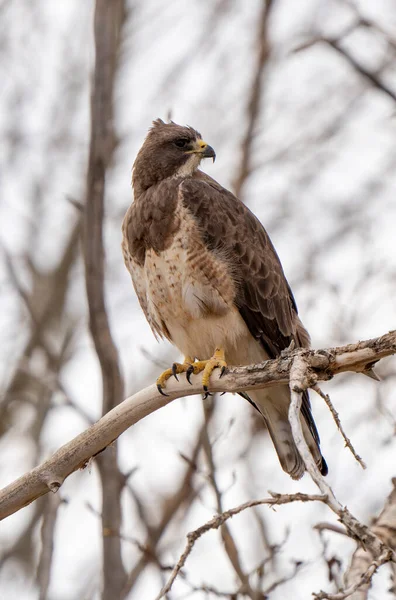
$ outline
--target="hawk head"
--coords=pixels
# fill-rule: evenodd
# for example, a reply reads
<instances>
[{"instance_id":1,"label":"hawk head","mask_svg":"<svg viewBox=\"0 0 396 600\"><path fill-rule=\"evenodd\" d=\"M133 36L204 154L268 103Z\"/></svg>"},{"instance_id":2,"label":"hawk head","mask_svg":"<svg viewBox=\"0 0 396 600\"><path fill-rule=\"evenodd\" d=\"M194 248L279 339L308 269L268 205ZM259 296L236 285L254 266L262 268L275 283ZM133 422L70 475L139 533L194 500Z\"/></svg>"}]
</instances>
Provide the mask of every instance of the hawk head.
<instances>
[{"instance_id":1,"label":"hawk head","mask_svg":"<svg viewBox=\"0 0 396 600\"><path fill-rule=\"evenodd\" d=\"M133 167L133 185L135 192L141 192L167 178L175 176L187 176L192 174L198 167L203 158L215 158L215 153L212 147L202 140L201 134L192 128L178 125L173 122L165 123L160 119L156 119L153 124L138 154Z\"/></svg>"}]
</instances>

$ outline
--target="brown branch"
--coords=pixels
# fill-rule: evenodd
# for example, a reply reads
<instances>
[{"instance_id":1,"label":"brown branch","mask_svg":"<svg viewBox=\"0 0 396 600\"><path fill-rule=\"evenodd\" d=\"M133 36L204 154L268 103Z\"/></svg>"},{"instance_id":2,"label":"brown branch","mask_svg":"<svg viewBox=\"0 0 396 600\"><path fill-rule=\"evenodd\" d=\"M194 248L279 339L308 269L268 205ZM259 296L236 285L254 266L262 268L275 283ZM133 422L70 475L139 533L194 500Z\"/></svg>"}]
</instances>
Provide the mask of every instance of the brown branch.
<instances>
[{"instance_id":1,"label":"brown branch","mask_svg":"<svg viewBox=\"0 0 396 600\"><path fill-rule=\"evenodd\" d=\"M40 559L37 571L37 576L40 592L39 600L46 600L50 579L54 547L54 534L58 510L62 502L61 496L52 494L47 497L46 502L41 530L41 537L42 545Z\"/></svg>"},{"instance_id":2,"label":"brown branch","mask_svg":"<svg viewBox=\"0 0 396 600\"><path fill-rule=\"evenodd\" d=\"M104 202L106 170L112 158L115 142L113 123L113 103L112 99L119 42L124 12L124 0L97 0L94 21L96 60L95 64L94 83L91 100L91 139L87 183L87 195L84 222L84 249L86 284L89 312L90 329L102 372L103 398L103 415L121 402L123 398L123 383L119 365L118 353L112 337L106 311L104 293L104 256L102 227L104 214ZM122 561L120 532L121 522L121 501L122 479L117 462L117 447L115 443L111 451L105 453L98 461L102 485L102 514L104 579L103 600L109 600L120 597L126 576Z\"/></svg>"},{"instance_id":3,"label":"brown branch","mask_svg":"<svg viewBox=\"0 0 396 600\"><path fill-rule=\"evenodd\" d=\"M354 70L362 76L375 87L388 96L396 103L396 92L389 87L374 73L368 70L356 60L348 50L342 46L342 38L333 39L322 37L316 37L304 43L293 50L293 52L299 52L307 49L318 43L325 43L336 51L352 66Z\"/></svg>"},{"instance_id":4,"label":"brown branch","mask_svg":"<svg viewBox=\"0 0 396 600\"><path fill-rule=\"evenodd\" d=\"M396 103L396 92L390 88L373 73L367 70L365 67L355 60L353 56L344 48L342 46L338 40L333 40L325 39L326 43L335 50L348 61L351 66L361 75L367 80L375 87L386 94Z\"/></svg>"},{"instance_id":5,"label":"brown branch","mask_svg":"<svg viewBox=\"0 0 396 600\"><path fill-rule=\"evenodd\" d=\"M220 531L225 551L234 570L241 583L240 591L253 600L257 598L256 592L252 589L249 581L249 577L243 570L240 559L237 545L226 522L220 527ZM222 494L217 484L216 475L216 471L211 443L208 430L209 421L208 417L209 409L207 401L202 401L205 417L205 426L203 430L203 448L209 467L209 481L216 499L217 514L224 513Z\"/></svg>"},{"instance_id":6,"label":"brown branch","mask_svg":"<svg viewBox=\"0 0 396 600\"><path fill-rule=\"evenodd\" d=\"M167 397L160 394L155 385L149 387L128 398L105 415L93 425L58 450L53 456L0 491L0 520L14 513L49 491L57 491L65 479L73 472L85 466L90 458L96 455L108 446L124 431L143 418L178 398L201 393L201 377L192 375L192 386L181 376L179 382L170 379L167 383ZM380 337L345 346L322 350L297 349L283 353L279 358L256 365L229 368L221 379L216 370L211 378L211 392L235 392L249 389L270 387L289 382L290 369L296 356L304 357L307 368L308 385L314 385L320 380L328 380L339 373L348 371L362 373L375 362L387 356L396 354L396 331L392 331Z\"/></svg>"},{"instance_id":7,"label":"brown branch","mask_svg":"<svg viewBox=\"0 0 396 600\"><path fill-rule=\"evenodd\" d=\"M268 29L270 13L274 4L274 0L262 0L262 7L259 19L259 24L257 44L258 48L257 64L252 85L247 107L248 121L247 128L241 146L241 159L238 173L233 184L233 189L234 193L237 197L241 197L242 188L245 182L251 173L252 165L253 143L256 124L259 118L265 67L270 54L270 48L268 38Z\"/></svg>"}]
</instances>

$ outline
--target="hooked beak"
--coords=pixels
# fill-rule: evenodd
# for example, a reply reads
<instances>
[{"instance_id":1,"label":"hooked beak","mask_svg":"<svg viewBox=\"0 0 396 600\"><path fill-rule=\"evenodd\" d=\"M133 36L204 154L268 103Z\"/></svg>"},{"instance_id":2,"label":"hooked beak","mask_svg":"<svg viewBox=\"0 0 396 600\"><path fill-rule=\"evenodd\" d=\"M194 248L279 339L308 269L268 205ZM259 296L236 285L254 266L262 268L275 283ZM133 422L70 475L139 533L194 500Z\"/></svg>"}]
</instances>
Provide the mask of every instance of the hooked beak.
<instances>
[{"instance_id":1,"label":"hooked beak","mask_svg":"<svg viewBox=\"0 0 396 600\"><path fill-rule=\"evenodd\" d=\"M202 158L212 158L214 163L215 162L216 154L213 148L206 143L206 142L201 139L198 139L194 144L193 148L190 152L200 154Z\"/></svg>"},{"instance_id":2,"label":"hooked beak","mask_svg":"<svg viewBox=\"0 0 396 600\"><path fill-rule=\"evenodd\" d=\"M203 151L202 154L203 158L212 158L214 163L216 158L216 154L214 150L211 146L207 145Z\"/></svg>"}]
</instances>

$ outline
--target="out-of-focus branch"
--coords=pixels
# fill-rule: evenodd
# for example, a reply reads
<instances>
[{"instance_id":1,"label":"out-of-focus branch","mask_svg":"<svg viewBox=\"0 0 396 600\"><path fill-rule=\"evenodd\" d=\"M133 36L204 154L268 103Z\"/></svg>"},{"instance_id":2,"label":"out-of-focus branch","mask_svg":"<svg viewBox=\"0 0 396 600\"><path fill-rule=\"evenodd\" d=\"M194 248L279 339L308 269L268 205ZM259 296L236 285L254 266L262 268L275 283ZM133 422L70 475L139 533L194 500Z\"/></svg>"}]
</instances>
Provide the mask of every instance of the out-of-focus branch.
<instances>
[{"instance_id":1,"label":"out-of-focus branch","mask_svg":"<svg viewBox=\"0 0 396 600\"><path fill-rule=\"evenodd\" d=\"M201 376L191 375L191 386L184 377L179 380L168 380L166 390L168 396L161 395L154 384L132 396L114 408L88 429L58 450L51 458L5 487L0 492L0 520L14 513L49 491L56 492L66 478L73 472L85 466L90 458L101 452L129 427L177 398L202 393ZM396 354L396 331L392 331L380 337L345 346L322 350L297 349L283 353L279 358L256 365L229 368L222 378L216 370L211 377L211 392L236 392L256 388L270 387L289 382L291 368L296 357L303 357L307 367L305 385L314 385L320 380L328 380L338 373L349 371L369 374L373 363L387 356Z\"/></svg>"},{"instance_id":2,"label":"out-of-focus branch","mask_svg":"<svg viewBox=\"0 0 396 600\"><path fill-rule=\"evenodd\" d=\"M339 40L326 39L325 42L347 60L352 67L375 87L386 94L396 103L396 92L390 88L375 74L366 69L366 68L357 61L354 58L341 44Z\"/></svg>"},{"instance_id":3,"label":"out-of-focus branch","mask_svg":"<svg viewBox=\"0 0 396 600\"><path fill-rule=\"evenodd\" d=\"M298 52L309 48L318 43L325 43L339 53L354 69L357 72L367 80L375 87L386 94L396 103L396 91L394 91L390 88L374 73L368 70L356 60L346 48L342 46L342 40L338 38L334 39L322 37L320 36L306 42L294 49L294 52Z\"/></svg>"},{"instance_id":4,"label":"out-of-focus branch","mask_svg":"<svg viewBox=\"0 0 396 600\"><path fill-rule=\"evenodd\" d=\"M260 600L259 593L252 589L249 581L249 577L243 570L236 542L233 537L227 523L225 523L220 527L220 531L224 546L225 551L233 568L241 583L240 591L253 600ZM216 471L211 442L209 438L208 426L209 422L208 416L210 408L207 403L203 400L203 406L205 417L205 426L203 432L203 449L206 456L209 468L209 481L215 495L217 512L219 514L224 513L222 494L217 484L216 475Z\"/></svg>"},{"instance_id":5,"label":"out-of-focus branch","mask_svg":"<svg viewBox=\"0 0 396 600\"><path fill-rule=\"evenodd\" d=\"M216 516L206 523L187 535L187 543L183 552L174 568L168 581L155 600L161 600L170 590L176 578L180 572L192 550L195 543L200 537L209 531L224 526L225 522L232 517L249 508L263 505L267 505L271 506L292 503L290 502L306 502L315 501L326 502L326 497L322 495L310 495L301 493L293 494L277 494L270 492L271 498L266 499L251 501L245 503L235 508L227 510Z\"/></svg>"},{"instance_id":6,"label":"out-of-focus branch","mask_svg":"<svg viewBox=\"0 0 396 600\"><path fill-rule=\"evenodd\" d=\"M393 488L381 513L370 528L386 545L396 551L396 478L392 479ZM369 570L374 558L371 552L359 546L353 555L350 566L345 575L345 582L347 587L353 586L356 582L360 582L365 573ZM371 576L367 581L362 583L361 587L355 593L350 596L351 600L367 600L368 596L368 592L371 586Z\"/></svg>"},{"instance_id":7,"label":"out-of-focus branch","mask_svg":"<svg viewBox=\"0 0 396 600\"><path fill-rule=\"evenodd\" d=\"M84 225L84 250L87 296L88 300L90 329L101 368L103 388L103 415L117 405L123 400L123 382L120 370L117 350L110 331L104 296L104 272L103 225L106 170L112 158L115 144L113 121L113 92L117 57L124 12L124 0L97 0L94 23L96 58L94 80L91 102L91 137ZM120 597L126 576L122 561L120 529L121 525L121 501L122 479L117 462L117 448L115 444L111 451L105 453L98 461L102 484L102 510L104 577L103 600L109 600Z\"/></svg>"},{"instance_id":8,"label":"out-of-focus branch","mask_svg":"<svg viewBox=\"0 0 396 600\"><path fill-rule=\"evenodd\" d=\"M233 183L233 190L236 196L240 198L243 186L250 174L252 166L252 157L254 134L259 117L265 68L270 52L268 36L268 25L272 7L275 3L275 0L262 0L261 14L259 18L259 24L257 44L257 64L248 101L247 110L248 123L241 147L241 159L237 175Z\"/></svg>"},{"instance_id":9,"label":"out-of-focus branch","mask_svg":"<svg viewBox=\"0 0 396 600\"><path fill-rule=\"evenodd\" d=\"M162 502L162 515L158 524L154 527L150 527L148 533L147 538L143 546L145 551L137 563L132 569L129 574L123 590L121 598L127 598L130 592L149 563L156 561L156 554L158 545L169 525L178 512L183 507L190 506L196 494L192 484L193 478L196 471L196 462L202 446L202 429L198 436L193 451L188 461L188 466L177 488L174 493ZM184 510L184 516L187 510Z\"/></svg>"},{"instance_id":10,"label":"out-of-focus branch","mask_svg":"<svg viewBox=\"0 0 396 600\"><path fill-rule=\"evenodd\" d=\"M0 436L3 432L3 428L7 425L10 406L14 400L33 399L38 407L38 396L41 402L40 411L44 415L44 404L42 394L42 384L38 381L33 381L31 376L26 372L26 365L35 359L35 351L43 349L46 356L48 371L52 374L58 374L62 365L57 353L51 350L47 340L56 337L64 310L70 274L77 255L78 241L81 231L81 225L79 220L71 230L65 249L56 267L50 273L43 273L35 268L30 256L28 260L32 282L32 291L28 294L22 287L11 259L7 259L9 274L16 288L28 311L32 326L30 335L21 354L21 358L8 386L4 399L0 405ZM48 406L52 393L45 404ZM36 425L36 430L40 429Z\"/></svg>"},{"instance_id":11,"label":"out-of-focus branch","mask_svg":"<svg viewBox=\"0 0 396 600\"><path fill-rule=\"evenodd\" d=\"M48 591L54 547L54 533L57 515L59 507L62 501L59 495L52 494L52 495L47 496L41 531L41 539L42 545L40 559L38 569L37 578L40 590L39 600L46 600Z\"/></svg>"}]
</instances>

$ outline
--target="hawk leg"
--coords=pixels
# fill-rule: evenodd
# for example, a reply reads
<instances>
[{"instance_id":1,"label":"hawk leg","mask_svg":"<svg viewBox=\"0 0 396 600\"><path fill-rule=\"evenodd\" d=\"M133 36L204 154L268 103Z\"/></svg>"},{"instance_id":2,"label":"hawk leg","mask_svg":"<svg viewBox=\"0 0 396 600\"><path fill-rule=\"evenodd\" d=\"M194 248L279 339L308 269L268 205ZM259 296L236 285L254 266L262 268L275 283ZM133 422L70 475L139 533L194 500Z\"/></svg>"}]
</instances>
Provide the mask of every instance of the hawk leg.
<instances>
[{"instance_id":1,"label":"hawk leg","mask_svg":"<svg viewBox=\"0 0 396 600\"><path fill-rule=\"evenodd\" d=\"M158 391L163 395L167 395L163 390L166 385L166 381L173 376L178 380L177 374L186 373L186 377L190 384L190 374L198 374L202 372L202 384L205 394L209 395L208 388L210 376L215 368L221 368L221 375L223 374L227 366L224 350L220 348L216 348L214 354L210 359L194 361L189 357L185 357L183 363L174 363L171 368L164 371L158 378L156 382Z\"/></svg>"}]
</instances>

